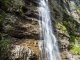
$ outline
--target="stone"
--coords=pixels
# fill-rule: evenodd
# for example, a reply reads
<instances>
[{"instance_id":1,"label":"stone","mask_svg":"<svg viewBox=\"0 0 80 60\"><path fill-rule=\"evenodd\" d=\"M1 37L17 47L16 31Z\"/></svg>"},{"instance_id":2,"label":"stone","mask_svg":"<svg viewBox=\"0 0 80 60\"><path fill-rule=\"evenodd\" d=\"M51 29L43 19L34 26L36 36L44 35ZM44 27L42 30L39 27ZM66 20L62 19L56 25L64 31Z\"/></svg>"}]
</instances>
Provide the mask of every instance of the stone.
<instances>
[{"instance_id":1,"label":"stone","mask_svg":"<svg viewBox=\"0 0 80 60\"><path fill-rule=\"evenodd\" d=\"M15 47L11 50L11 54L9 58L10 59L15 60L16 59L20 59L24 60L27 59L28 60L33 59L37 59L37 57L35 53L30 49L29 50L28 46L25 46L16 45L12 46Z\"/></svg>"}]
</instances>

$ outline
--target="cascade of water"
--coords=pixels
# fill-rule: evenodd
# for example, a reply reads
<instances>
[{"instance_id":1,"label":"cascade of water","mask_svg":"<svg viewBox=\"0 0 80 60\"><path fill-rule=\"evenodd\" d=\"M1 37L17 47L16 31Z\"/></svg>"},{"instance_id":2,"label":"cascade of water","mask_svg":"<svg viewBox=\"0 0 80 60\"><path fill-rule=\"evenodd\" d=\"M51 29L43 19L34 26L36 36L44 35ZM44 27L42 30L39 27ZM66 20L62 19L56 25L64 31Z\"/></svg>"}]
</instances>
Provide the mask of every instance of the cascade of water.
<instances>
[{"instance_id":1,"label":"cascade of water","mask_svg":"<svg viewBox=\"0 0 80 60\"><path fill-rule=\"evenodd\" d=\"M44 52L40 51L43 52L40 54L44 53L45 56L43 57L46 58L42 60L61 60L61 57L60 56L58 47L56 38L55 37L52 30L52 27L50 15L50 11L48 5L48 0L39 0L39 15L41 16L40 20L42 21L39 21L40 31L40 35L41 39L45 40L44 41L43 45L44 43L44 49L45 51ZM40 50L42 49L40 46ZM41 44L41 43L40 42L40 44ZM42 57L41 56L41 58L42 58Z\"/></svg>"}]
</instances>

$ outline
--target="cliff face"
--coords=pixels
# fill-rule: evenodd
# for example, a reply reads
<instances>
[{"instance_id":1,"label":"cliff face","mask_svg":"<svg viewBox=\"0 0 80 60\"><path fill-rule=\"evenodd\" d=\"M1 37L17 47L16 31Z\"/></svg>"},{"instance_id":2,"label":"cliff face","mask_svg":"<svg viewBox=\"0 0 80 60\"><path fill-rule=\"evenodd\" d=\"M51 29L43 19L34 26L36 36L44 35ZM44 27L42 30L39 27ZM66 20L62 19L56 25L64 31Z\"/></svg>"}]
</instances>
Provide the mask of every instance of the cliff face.
<instances>
[{"instance_id":1,"label":"cliff face","mask_svg":"<svg viewBox=\"0 0 80 60\"><path fill-rule=\"evenodd\" d=\"M36 0L35 1L33 0L18 0L20 1L16 0L11 1L9 0L2 0L4 1L0 1L0 7L1 5L0 10L0 12L2 12L0 16L1 26L0 24L1 28L0 26L1 31L0 29L1 35L0 34L1 40L7 40L9 41L11 45L9 46L15 47L11 50L11 54L8 54L8 52L6 57L6 54L1 53L2 56L0 58L1 59L3 60L7 58L7 60L13 59L14 60L14 59L21 60L26 60L24 59L30 60L28 59L36 60L36 59L38 60L39 59L38 55L39 57L39 52L36 51L40 51L38 49L38 43L37 45L38 41L36 40L39 40L39 33L38 18L38 12L37 8L38 4ZM5 42L4 43L5 45ZM2 48L3 50L3 47ZM3 58L4 57L6 58Z\"/></svg>"},{"instance_id":2,"label":"cliff face","mask_svg":"<svg viewBox=\"0 0 80 60\"><path fill-rule=\"evenodd\" d=\"M74 58L74 56L78 53L79 53L78 49L79 50L78 48L80 47L79 41L80 43L79 39L80 41L80 11L79 4L80 6L79 2L80 4L79 0L49 0L50 7L51 11L52 21L53 21L54 31L57 33L55 33L57 38L59 42L59 47L61 51L65 51L67 52L62 52L61 55L63 56L63 60L67 58L62 55L66 55L68 58L66 59L70 60L68 59L76 60L77 59L78 60L78 58ZM73 58L70 58L72 54Z\"/></svg>"},{"instance_id":3,"label":"cliff face","mask_svg":"<svg viewBox=\"0 0 80 60\"><path fill-rule=\"evenodd\" d=\"M0 30L1 34L0 35L0 39L3 40L7 39L15 48L11 51L12 53L12 55L8 58L11 59L23 59L25 60L26 57L31 60L32 59L36 60L40 60L40 55L38 54L40 54L38 46L39 34L39 29L38 22L39 18L38 9L38 5L39 1L37 0L33 1L35 0L18 0L20 1L14 0L13 1L7 0L2 0L4 1L0 1L0 27L1 25ZM52 22L55 34L58 41L61 54L63 60L69 60L73 59L78 60L79 58L76 58L79 56L80 57L79 55L80 53L79 49L80 45L80 40L79 42L80 38L80 1L78 0L49 0L49 6L50 6ZM20 56L16 53L19 53L20 51ZM78 56L76 56L77 54ZM72 57L73 55L73 58Z\"/></svg>"}]
</instances>

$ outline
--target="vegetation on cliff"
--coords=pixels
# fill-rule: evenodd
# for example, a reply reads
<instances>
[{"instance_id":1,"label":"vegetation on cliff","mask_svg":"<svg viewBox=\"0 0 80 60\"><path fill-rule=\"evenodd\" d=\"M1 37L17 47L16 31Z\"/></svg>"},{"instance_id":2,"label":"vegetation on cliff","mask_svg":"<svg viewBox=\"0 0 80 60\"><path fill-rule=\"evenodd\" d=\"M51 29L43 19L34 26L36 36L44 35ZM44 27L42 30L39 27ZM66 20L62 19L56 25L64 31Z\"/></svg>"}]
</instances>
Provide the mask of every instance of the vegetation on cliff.
<instances>
[{"instance_id":1,"label":"vegetation on cliff","mask_svg":"<svg viewBox=\"0 0 80 60\"><path fill-rule=\"evenodd\" d=\"M80 8L76 5L74 5L74 6L79 13L80 13Z\"/></svg>"}]
</instances>

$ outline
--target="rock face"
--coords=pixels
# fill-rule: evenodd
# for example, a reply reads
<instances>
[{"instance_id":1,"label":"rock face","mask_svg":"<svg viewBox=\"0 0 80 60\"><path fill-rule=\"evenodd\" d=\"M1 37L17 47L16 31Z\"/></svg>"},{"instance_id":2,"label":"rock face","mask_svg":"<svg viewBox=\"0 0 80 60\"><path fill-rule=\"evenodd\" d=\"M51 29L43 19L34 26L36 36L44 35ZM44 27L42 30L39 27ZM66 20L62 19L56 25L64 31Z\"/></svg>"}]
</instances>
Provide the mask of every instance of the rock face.
<instances>
[{"instance_id":1,"label":"rock face","mask_svg":"<svg viewBox=\"0 0 80 60\"><path fill-rule=\"evenodd\" d=\"M69 53L70 52L72 51L70 49L72 48L71 44L74 43L75 43L75 42L71 42L74 40L75 41L75 40L76 37L77 39L76 40L79 41L79 39L80 33L79 35L80 31L79 32L80 28L79 30L80 22L80 12L78 11L80 11L79 7L80 3L79 5L80 1L78 0L49 0L51 12L53 23L55 34L59 42L59 47L62 55L61 55L63 60L74 60L72 59L77 60L79 60L79 58L76 59L75 56L77 55L74 54L74 57L73 54ZM69 55L70 55L73 56L73 57L74 58L66 56ZM75 38L74 38L71 37L74 36L75 37ZM76 44L72 45L75 46L75 45ZM63 52L66 51L68 52Z\"/></svg>"},{"instance_id":2,"label":"rock face","mask_svg":"<svg viewBox=\"0 0 80 60\"><path fill-rule=\"evenodd\" d=\"M14 6L10 8L11 9L13 10L9 10L8 8L8 10L10 13L9 12L5 19L6 21L4 23L4 28L5 32L8 32L10 36L21 39L26 38L31 38L38 39L39 32L38 27L39 29L38 24L38 17L37 6L34 6L34 3L31 3L34 1L31 1L27 2L29 1L24 1L24 2L21 0L20 1L22 2L15 1L14 4L20 3L19 4L23 6L20 8L19 9L23 10L21 11L17 11L18 9L17 10L15 9L15 11L13 15L12 13L14 9L13 7L14 7ZM18 5L16 5L15 7L16 9L18 6ZM30 4L27 3L31 2L30 3Z\"/></svg>"},{"instance_id":3,"label":"rock face","mask_svg":"<svg viewBox=\"0 0 80 60\"><path fill-rule=\"evenodd\" d=\"M15 59L20 60L27 60L25 59L30 60L37 60L38 59L35 53L32 51L26 46L15 45L13 50L11 52L11 57L10 55L9 59L17 60Z\"/></svg>"},{"instance_id":4,"label":"rock face","mask_svg":"<svg viewBox=\"0 0 80 60\"><path fill-rule=\"evenodd\" d=\"M11 50L11 54L9 58L9 59L16 60L16 59L19 60L27 60L25 59L30 60L39 60L40 58L39 59L40 54L39 56L40 52L39 54L38 41L36 40L27 40L23 41L21 44L15 45L13 45L13 49Z\"/></svg>"},{"instance_id":5,"label":"rock face","mask_svg":"<svg viewBox=\"0 0 80 60\"><path fill-rule=\"evenodd\" d=\"M1 0L0 3L0 27L1 25L0 30L1 30L0 32L2 32L8 35L2 35L2 39L0 36L0 39L4 40L7 39L11 42L12 46L13 44L15 48L11 51L12 53L12 55L8 58L13 60L15 59L20 60L26 60L25 58L32 60L40 60L40 54L38 46L39 34L39 29L38 22L40 15L39 17L37 6L38 8L38 2L40 1L36 0L22 0L16 1L18 0L12 0L14 1L7 0L7 2ZM78 0L73 0L75 1L71 0L49 0L49 4L51 12L52 24L53 24L54 32L58 41L61 54L62 58L62 60L71 60L70 57L66 56L69 54L69 55L73 55L74 57L76 56L69 52L71 52L70 50L72 47L72 45L76 45L71 43L75 43L77 42L72 42L73 40L77 40L79 43L80 37L80 7L79 9L80 5L80 1ZM65 52L66 51L68 52Z\"/></svg>"},{"instance_id":6,"label":"rock face","mask_svg":"<svg viewBox=\"0 0 80 60\"><path fill-rule=\"evenodd\" d=\"M37 8L38 6L37 0L33 1L35 0L18 0L20 1L15 0L11 1L7 0L7 3L4 1L0 1L1 4L2 2L1 7L0 9L4 10L4 11L6 14L5 19L3 25L3 31L5 34L9 34L7 36L3 36L4 40L7 39L8 39L13 46L14 47L11 51L11 55L9 57L10 60L27 60L25 59L30 60L39 60L39 52L38 43L36 43L38 39L39 41L39 30L38 21L38 17L39 17ZM4 5L6 8L6 12L5 10L2 6ZM8 7L7 5L5 5L9 2Z\"/></svg>"}]
</instances>

